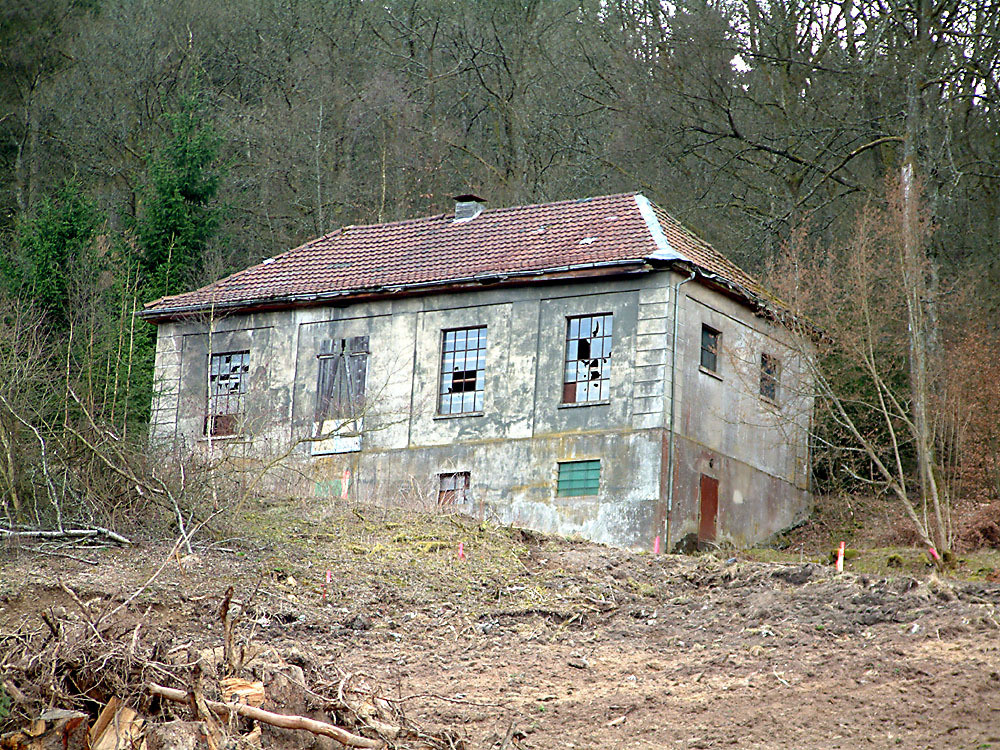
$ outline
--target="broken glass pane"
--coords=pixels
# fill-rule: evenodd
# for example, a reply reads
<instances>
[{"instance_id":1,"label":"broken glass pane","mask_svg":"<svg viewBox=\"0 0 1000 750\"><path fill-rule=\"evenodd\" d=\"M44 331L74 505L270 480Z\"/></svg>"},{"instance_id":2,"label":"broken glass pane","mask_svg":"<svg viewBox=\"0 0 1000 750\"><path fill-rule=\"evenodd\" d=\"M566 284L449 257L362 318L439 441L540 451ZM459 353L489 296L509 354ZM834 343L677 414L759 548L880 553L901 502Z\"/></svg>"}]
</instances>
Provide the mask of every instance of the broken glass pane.
<instances>
[{"instance_id":1,"label":"broken glass pane","mask_svg":"<svg viewBox=\"0 0 1000 750\"><path fill-rule=\"evenodd\" d=\"M567 328L566 361L564 376L563 403L575 403L602 401L608 399L610 394L610 362L612 347L612 314L568 317Z\"/></svg>"},{"instance_id":2,"label":"broken glass pane","mask_svg":"<svg viewBox=\"0 0 1000 750\"><path fill-rule=\"evenodd\" d=\"M485 370L487 335L486 327L448 330L443 331L442 346L441 373L439 388L439 414L456 414L482 411L483 405L483 394L485 386Z\"/></svg>"}]
</instances>

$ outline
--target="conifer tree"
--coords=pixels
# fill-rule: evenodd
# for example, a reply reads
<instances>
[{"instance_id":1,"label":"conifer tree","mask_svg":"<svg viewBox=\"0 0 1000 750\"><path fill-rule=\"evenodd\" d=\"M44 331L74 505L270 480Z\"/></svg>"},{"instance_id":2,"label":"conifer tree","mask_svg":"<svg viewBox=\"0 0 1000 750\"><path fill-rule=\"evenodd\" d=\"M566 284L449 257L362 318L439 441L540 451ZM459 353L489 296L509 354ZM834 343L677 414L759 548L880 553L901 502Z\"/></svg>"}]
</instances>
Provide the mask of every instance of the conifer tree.
<instances>
[{"instance_id":1,"label":"conifer tree","mask_svg":"<svg viewBox=\"0 0 1000 750\"><path fill-rule=\"evenodd\" d=\"M0 271L9 292L33 300L45 315L47 324L54 330L66 329L70 318L72 285L77 282L92 283L100 265L96 252L95 240L105 220L102 214L75 177L62 182L52 197L43 198L33 216L19 219L17 230L17 248L13 254L0 258Z\"/></svg>"},{"instance_id":2,"label":"conifer tree","mask_svg":"<svg viewBox=\"0 0 1000 750\"><path fill-rule=\"evenodd\" d=\"M181 98L178 112L166 116L170 126L169 137L149 161L149 182L146 202L136 225L147 300L181 291L197 278L203 264L206 252L219 226L220 211L215 202L220 177L217 163L220 138L207 120L203 105L197 95L188 95Z\"/></svg>"}]
</instances>

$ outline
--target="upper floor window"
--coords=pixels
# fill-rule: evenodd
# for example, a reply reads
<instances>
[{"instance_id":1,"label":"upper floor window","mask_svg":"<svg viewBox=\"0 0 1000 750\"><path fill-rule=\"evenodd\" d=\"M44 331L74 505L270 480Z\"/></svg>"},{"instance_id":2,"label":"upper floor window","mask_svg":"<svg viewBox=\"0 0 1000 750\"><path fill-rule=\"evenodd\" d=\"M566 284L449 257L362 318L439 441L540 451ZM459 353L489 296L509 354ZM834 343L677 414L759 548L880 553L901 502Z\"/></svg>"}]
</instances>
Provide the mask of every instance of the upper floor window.
<instances>
[{"instance_id":1,"label":"upper floor window","mask_svg":"<svg viewBox=\"0 0 1000 750\"><path fill-rule=\"evenodd\" d=\"M323 340L318 358L318 370L316 408L316 421L321 422L328 419L353 419L361 415L364 409L369 341L368 335L342 339Z\"/></svg>"},{"instance_id":2,"label":"upper floor window","mask_svg":"<svg viewBox=\"0 0 1000 750\"><path fill-rule=\"evenodd\" d=\"M208 394L206 416L204 431L206 435L217 436L227 436L240 434L243 426L249 369L249 350L225 353L211 354L209 362Z\"/></svg>"},{"instance_id":3,"label":"upper floor window","mask_svg":"<svg viewBox=\"0 0 1000 750\"><path fill-rule=\"evenodd\" d=\"M477 327L447 330L443 330L441 374L439 392L439 414L443 415L481 412L483 408L483 399L485 383L485 365L487 341L487 327Z\"/></svg>"},{"instance_id":4,"label":"upper floor window","mask_svg":"<svg viewBox=\"0 0 1000 750\"><path fill-rule=\"evenodd\" d=\"M703 323L701 331L700 366L704 369L715 374L719 372L718 363L721 341L721 332Z\"/></svg>"},{"instance_id":5,"label":"upper floor window","mask_svg":"<svg viewBox=\"0 0 1000 750\"><path fill-rule=\"evenodd\" d=\"M612 348L612 314L594 315L567 318L566 355L564 376L563 403L580 403L606 401L610 396L610 360Z\"/></svg>"},{"instance_id":6,"label":"upper floor window","mask_svg":"<svg viewBox=\"0 0 1000 750\"><path fill-rule=\"evenodd\" d=\"M775 357L766 353L761 354L759 393L761 397L773 402L777 403L779 392L780 368L780 361Z\"/></svg>"}]
</instances>

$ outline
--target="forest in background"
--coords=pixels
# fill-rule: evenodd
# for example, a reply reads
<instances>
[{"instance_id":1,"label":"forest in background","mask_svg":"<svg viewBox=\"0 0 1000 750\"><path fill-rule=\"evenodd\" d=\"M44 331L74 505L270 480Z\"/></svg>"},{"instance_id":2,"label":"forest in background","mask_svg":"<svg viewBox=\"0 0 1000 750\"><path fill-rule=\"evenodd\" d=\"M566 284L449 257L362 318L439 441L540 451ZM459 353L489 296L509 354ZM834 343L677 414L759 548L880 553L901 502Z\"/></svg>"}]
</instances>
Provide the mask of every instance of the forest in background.
<instances>
[{"instance_id":1,"label":"forest in background","mask_svg":"<svg viewBox=\"0 0 1000 750\"><path fill-rule=\"evenodd\" d=\"M449 211L454 193L477 192L493 207L640 190L748 270L773 281L781 295L830 334L831 347L821 347L825 411L816 437L817 477L824 491L888 492L911 501L922 541L938 545L996 543L1000 488L997 350L1000 309L1000 2L993 0L684 1L371 2L356 0L181 0L9 0L0 11L0 491L8 529L61 526L71 517L114 526L144 502L134 463L122 445L141 436L151 394L152 331L132 313L153 298L203 283L346 224L378 222ZM156 478L146 490L177 503ZM949 517L953 498L962 520Z\"/></svg>"}]
</instances>

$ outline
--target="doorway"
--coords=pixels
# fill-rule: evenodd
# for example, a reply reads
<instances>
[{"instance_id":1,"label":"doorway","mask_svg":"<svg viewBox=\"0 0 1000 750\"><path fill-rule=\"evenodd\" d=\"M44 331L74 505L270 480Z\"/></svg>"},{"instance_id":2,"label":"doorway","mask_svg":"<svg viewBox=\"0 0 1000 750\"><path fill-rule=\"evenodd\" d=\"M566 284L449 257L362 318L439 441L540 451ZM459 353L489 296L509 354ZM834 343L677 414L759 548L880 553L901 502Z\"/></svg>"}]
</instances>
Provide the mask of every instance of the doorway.
<instances>
[{"instance_id":1,"label":"doorway","mask_svg":"<svg viewBox=\"0 0 1000 750\"><path fill-rule=\"evenodd\" d=\"M698 537L699 544L715 541L717 532L718 502L718 491L719 483L717 479L701 474L700 483L700 517Z\"/></svg>"}]
</instances>

